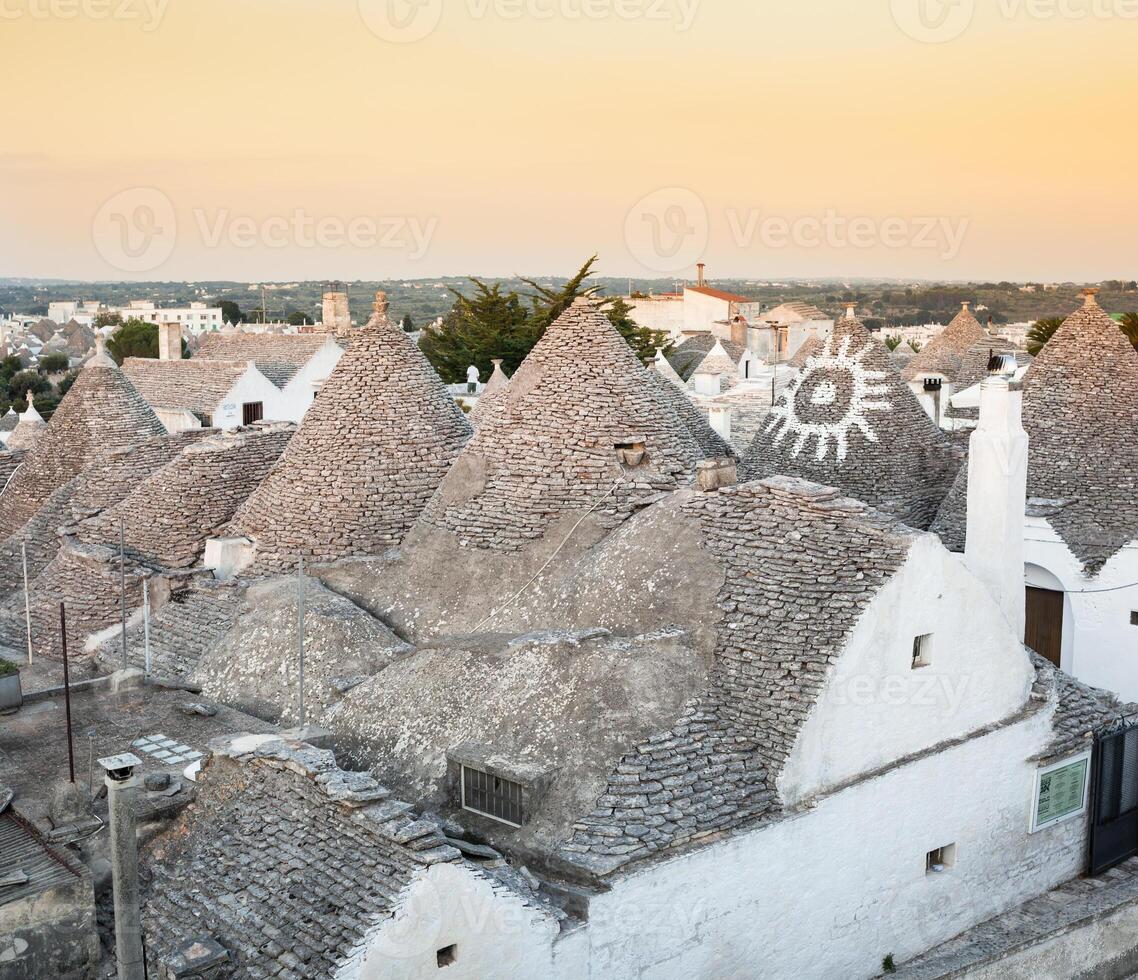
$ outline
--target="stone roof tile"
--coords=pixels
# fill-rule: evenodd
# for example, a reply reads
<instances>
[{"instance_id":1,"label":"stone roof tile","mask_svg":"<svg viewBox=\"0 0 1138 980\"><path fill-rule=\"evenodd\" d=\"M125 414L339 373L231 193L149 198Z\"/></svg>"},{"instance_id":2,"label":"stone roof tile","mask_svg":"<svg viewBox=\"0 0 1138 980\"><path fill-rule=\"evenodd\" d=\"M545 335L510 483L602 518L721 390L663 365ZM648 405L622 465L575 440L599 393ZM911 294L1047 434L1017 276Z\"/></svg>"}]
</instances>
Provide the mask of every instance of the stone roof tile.
<instances>
[{"instance_id":1,"label":"stone roof tile","mask_svg":"<svg viewBox=\"0 0 1138 980\"><path fill-rule=\"evenodd\" d=\"M253 538L257 551L255 569L265 572L293 568L299 556L323 562L359 555L372 555L399 544L443 478L472 431L468 421L419 349L403 331L387 321L385 297L380 293L374 318L358 333L317 396L276 467L236 515L232 531Z\"/></svg>"},{"instance_id":2,"label":"stone roof tile","mask_svg":"<svg viewBox=\"0 0 1138 980\"><path fill-rule=\"evenodd\" d=\"M902 380L883 345L874 340L859 321L850 314L838 322L822 350L808 357L802 369L793 377L745 456L745 473L749 479L786 474L837 487L918 529L929 528L961 465L957 453Z\"/></svg>"}]
</instances>

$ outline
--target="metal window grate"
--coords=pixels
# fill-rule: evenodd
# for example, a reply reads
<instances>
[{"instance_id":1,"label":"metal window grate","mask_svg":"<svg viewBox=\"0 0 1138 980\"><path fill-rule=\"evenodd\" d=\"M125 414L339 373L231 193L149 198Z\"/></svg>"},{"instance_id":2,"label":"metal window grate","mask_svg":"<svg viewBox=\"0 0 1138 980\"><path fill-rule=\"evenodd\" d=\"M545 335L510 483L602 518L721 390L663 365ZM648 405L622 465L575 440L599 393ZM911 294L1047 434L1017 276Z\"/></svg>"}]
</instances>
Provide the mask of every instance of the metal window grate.
<instances>
[{"instance_id":1,"label":"metal window grate","mask_svg":"<svg viewBox=\"0 0 1138 980\"><path fill-rule=\"evenodd\" d=\"M523 785L482 771L462 766L462 808L518 827L522 826L523 818L522 795Z\"/></svg>"},{"instance_id":2,"label":"metal window grate","mask_svg":"<svg viewBox=\"0 0 1138 980\"><path fill-rule=\"evenodd\" d=\"M248 426L262 420L264 416L264 407L262 402L243 403L243 425Z\"/></svg>"}]
</instances>

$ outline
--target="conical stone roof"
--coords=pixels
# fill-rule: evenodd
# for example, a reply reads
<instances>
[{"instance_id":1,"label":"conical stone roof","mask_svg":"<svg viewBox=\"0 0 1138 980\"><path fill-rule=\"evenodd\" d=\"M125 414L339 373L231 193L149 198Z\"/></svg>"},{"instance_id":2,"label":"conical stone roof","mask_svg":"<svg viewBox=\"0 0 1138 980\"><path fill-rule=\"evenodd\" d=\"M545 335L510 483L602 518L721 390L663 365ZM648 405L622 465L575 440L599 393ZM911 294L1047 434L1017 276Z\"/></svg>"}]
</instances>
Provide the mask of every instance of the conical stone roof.
<instances>
[{"instance_id":1,"label":"conical stone roof","mask_svg":"<svg viewBox=\"0 0 1138 980\"><path fill-rule=\"evenodd\" d=\"M652 368L656 374L668 381L679 389L684 389L686 386L684 381L677 372L670 362L664 355L663 348L657 348L656 354Z\"/></svg>"},{"instance_id":2,"label":"conical stone roof","mask_svg":"<svg viewBox=\"0 0 1138 980\"><path fill-rule=\"evenodd\" d=\"M277 465L237 513L232 531L253 538L256 548L255 570L270 572L294 567L299 556L319 562L376 554L398 544L431 497L472 432L466 418L429 363L407 335L387 320L385 296L378 294L375 316L353 336L351 345L328 378Z\"/></svg>"},{"instance_id":3,"label":"conical stone roof","mask_svg":"<svg viewBox=\"0 0 1138 980\"><path fill-rule=\"evenodd\" d=\"M1138 538L1138 442L1133 431L1138 414L1138 354L1118 325L1097 303L1095 290L1087 290L1084 307L1068 317L1033 362L1023 381L1023 425L1029 436L1028 496L1061 503L1048 521L1080 561L1091 571L1096 571L1122 547Z\"/></svg>"},{"instance_id":4,"label":"conical stone roof","mask_svg":"<svg viewBox=\"0 0 1138 980\"><path fill-rule=\"evenodd\" d=\"M569 514L595 513L603 526L613 527L659 495L689 483L703 454L691 432L645 376L645 369L605 315L587 300L579 300L552 324L514 375L502 404L480 427L423 515L423 524L452 532L465 543L484 549L512 552L543 536L550 525Z\"/></svg>"},{"instance_id":5,"label":"conical stone roof","mask_svg":"<svg viewBox=\"0 0 1138 980\"><path fill-rule=\"evenodd\" d=\"M1138 444L1134 437L1134 421L1138 416L1138 354L1115 322L1097 303L1095 290L1087 290L1084 307L1068 317L1033 362L1023 381L1023 426L1029 437L1027 498L1035 499L1051 525L1090 574L1096 573L1119 549L1138 538ZM968 481L965 466L933 527L950 549L963 551L966 537Z\"/></svg>"},{"instance_id":6,"label":"conical stone roof","mask_svg":"<svg viewBox=\"0 0 1138 980\"><path fill-rule=\"evenodd\" d=\"M491 377L484 387L483 391L470 414L471 420L476 426L493 411L495 406L501 402L509 385L510 380L501 367L502 360L496 359L492 362L494 366Z\"/></svg>"},{"instance_id":7,"label":"conical stone roof","mask_svg":"<svg viewBox=\"0 0 1138 980\"><path fill-rule=\"evenodd\" d=\"M789 366L797 370L802 368L809 358L813 356L822 350L824 346L824 341L820 338L816 336L811 336L804 341L791 359L787 362Z\"/></svg>"},{"instance_id":8,"label":"conical stone roof","mask_svg":"<svg viewBox=\"0 0 1138 980\"><path fill-rule=\"evenodd\" d=\"M27 450L33 448L46 428L46 424L38 411L34 408L34 394L28 391L28 409L20 416L19 421L8 440L7 447L10 451Z\"/></svg>"},{"instance_id":9,"label":"conical stone roof","mask_svg":"<svg viewBox=\"0 0 1138 980\"><path fill-rule=\"evenodd\" d=\"M902 380L883 345L876 343L850 309L820 351L808 357L802 369L795 375L746 454L744 468L749 480L781 475L794 476L837 488L922 531L930 526L959 469L960 458Z\"/></svg>"},{"instance_id":10,"label":"conical stone roof","mask_svg":"<svg viewBox=\"0 0 1138 980\"><path fill-rule=\"evenodd\" d=\"M726 390L735 386L739 381L739 371L737 363L730 357L720 341L716 340L714 345L695 370L689 384L694 386L694 375L715 375L721 378L722 390Z\"/></svg>"},{"instance_id":11,"label":"conical stone roof","mask_svg":"<svg viewBox=\"0 0 1138 980\"><path fill-rule=\"evenodd\" d=\"M970 311L970 303L964 302L961 311L942 332L931 340L903 368L903 378L907 381L916 380L926 375L943 375L954 383L960 371L965 354L974 345L980 343L986 335L984 328Z\"/></svg>"},{"instance_id":12,"label":"conical stone roof","mask_svg":"<svg viewBox=\"0 0 1138 980\"><path fill-rule=\"evenodd\" d=\"M53 414L51 420L0 498L0 538L5 538L29 521L51 494L108 451L127 448L153 436L164 435L166 430L153 411L105 352L100 336L98 352L86 365Z\"/></svg>"}]
</instances>

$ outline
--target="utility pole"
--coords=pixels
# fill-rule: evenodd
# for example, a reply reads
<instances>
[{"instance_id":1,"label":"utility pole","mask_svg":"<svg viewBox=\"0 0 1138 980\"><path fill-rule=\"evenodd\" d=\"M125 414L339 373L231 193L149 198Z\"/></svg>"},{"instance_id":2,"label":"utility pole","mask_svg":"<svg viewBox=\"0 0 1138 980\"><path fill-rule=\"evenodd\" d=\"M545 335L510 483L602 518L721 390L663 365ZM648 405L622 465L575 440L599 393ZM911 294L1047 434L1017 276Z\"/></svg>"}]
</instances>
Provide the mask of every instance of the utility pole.
<instances>
[{"instance_id":1,"label":"utility pole","mask_svg":"<svg viewBox=\"0 0 1138 980\"><path fill-rule=\"evenodd\" d=\"M149 677L151 670L150 629L150 613L148 579L143 579L143 611L145 675Z\"/></svg>"},{"instance_id":2,"label":"utility pole","mask_svg":"<svg viewBox=\"0 0 1138 980\"><path fill-rule=\"evenodd\" d=\"M125 559L124 521L120 518L120 589L122 666L125 671L129 666L127 650L126 619Z\"/></svg>"},{"instance_id":3,"label":"utility pole","mask_svg":"<svg viewBox=\"0 0 1138 980\"><path fill-rule=\"evenodd\" d=\"M145 973L140 920L135 801L140 781L133 769L142 763L134 754L127 753L98 760L106 772L105 780L108 796L117 967L119 980L145 980Z\"/></svg>"},{"instance_id":4,"label":"utility pole","mask_svg":"<svg viewBox=\"0 0 1138 980\"><path fill-rule=\"evenodd\" d=\"M62 650L64 677L65 712L69 768L69 781L73 784L75 783L73 737L69 677L69 667L67 645L67 634L64 602L59 604L62 645Z\"/></svg>"},{"instance_id":5,"label":"utility pole","mask_svg":"<svg viewBox=\"0 0 1138 980\"><path fill-rule=\"evenodd\" d=\"M298 594L297 598L298 616L298 647L299 669L299 698L298 727L303 730L306 724L306 717L304 679L305 635L305 583L303 565L303 558L301 555L298 566Z\"/></svg>"},{"instance_id":6,"label":"utility pole","mask_svg":"<svg viewBox=\"0 0 1138 980\"><path fill-rule=\"evenodd\" d=\"M25 605L25 611L27 646L28 663L30 667L33 662L33 650L31 626L30 611L30 599L28 577L26 546L26 541L21 543L23 574L23 581Z\"/></svg>"}]
</instances>

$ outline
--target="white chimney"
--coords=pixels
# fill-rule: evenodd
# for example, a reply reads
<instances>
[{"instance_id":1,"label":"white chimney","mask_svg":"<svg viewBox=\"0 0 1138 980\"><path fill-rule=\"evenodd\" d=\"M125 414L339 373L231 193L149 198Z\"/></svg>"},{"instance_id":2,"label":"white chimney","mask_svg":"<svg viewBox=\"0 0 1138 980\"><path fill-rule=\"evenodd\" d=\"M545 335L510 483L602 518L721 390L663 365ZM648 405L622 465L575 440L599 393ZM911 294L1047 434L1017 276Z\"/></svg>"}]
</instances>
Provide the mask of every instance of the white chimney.
<instances>
[{"instance_id":1,"label":"white chimney","mask_svg":"<svg viewBox=\"0 0 1138 980\"><path fill-rule=\"evenodd\" d=\"M1003 610L1017 637L1022 641L1025 627L1024 530L1029 439L1022 425L1022 392L1011 390L1007 377L991 376L981 384L979 425L970 439L965 564L988 588Z\"/></svg>"},{"instance_id":2,"label":"white chimney","mask_svg":"<svg viewBox=\"0 0 1138 980\"><path fill-rule=\"evenodd\" d=\"M709 423L712 429L725 441L730 441L732 429L731 409L727 407L711 407L709 410Z\"/></svg>"},{"instance_id":3,"label":"white chimney","mask_svg":"<svg viewBox=\"0 0 1138 980\"><path fill-rule=\"evenodd\" d=\"M182 360L182 337L181 324L176 322L159 323L158 330L159 360Z\"/></svg>"}]
</instances>

